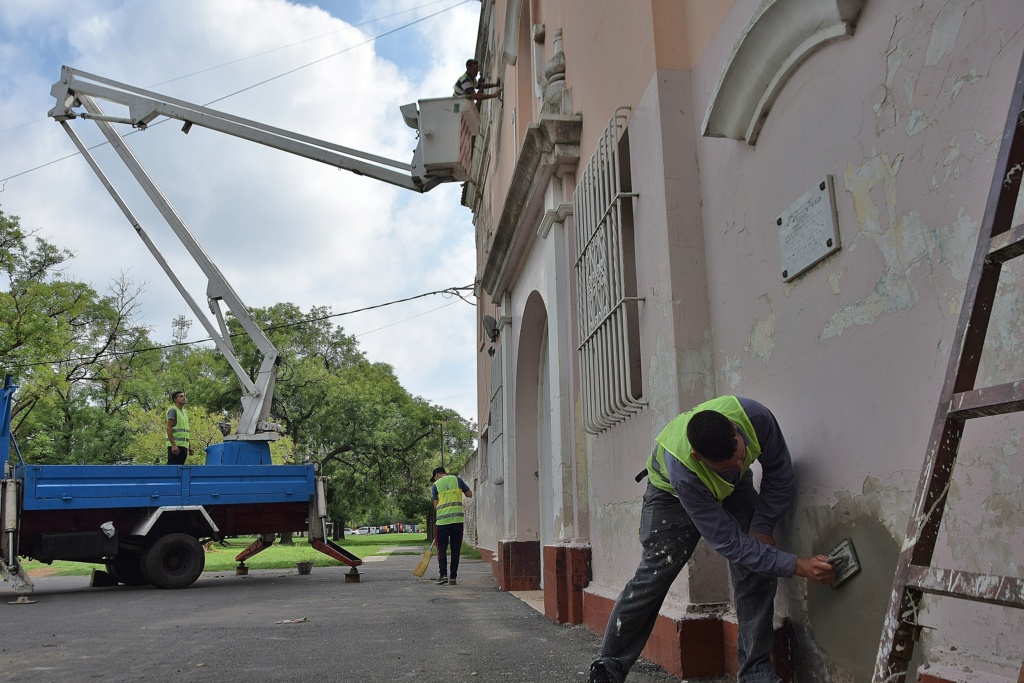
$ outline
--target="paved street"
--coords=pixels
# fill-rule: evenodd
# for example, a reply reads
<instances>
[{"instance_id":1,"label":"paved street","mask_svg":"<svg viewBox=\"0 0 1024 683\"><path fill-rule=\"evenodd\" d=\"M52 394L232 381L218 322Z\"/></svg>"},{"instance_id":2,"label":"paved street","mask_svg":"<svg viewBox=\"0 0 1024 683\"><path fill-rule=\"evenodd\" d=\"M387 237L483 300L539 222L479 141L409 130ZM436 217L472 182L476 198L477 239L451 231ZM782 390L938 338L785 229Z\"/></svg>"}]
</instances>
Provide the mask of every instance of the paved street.
<instances>
[{"instance_id":1,"label":"paved street","mask_svg":"<svg viewBox=\"0 0 1024 683\"><path fill-rule=\"evenodd\" d=\"M360 583L345 583L346 568L316 568L305 577L293 570L252 570L245 578L231 573L207 573L189 590L165 591L147 587L89 588L88 577L44 577L36 579L35 605L10 605L17 595L3 583L0 607L5 632L0 648L0 681L206 681L224 683L239 681L303 681L466 683L484 681L583 683L600 639L585 628L558 626L512 595L499 591L486 563L462 560L458 586L438 586L426 578L436 574L436 562L422 580L410 574L419 556L403 555L365 562ZM663 683L679 680L643 662L630 676L630 683Z\"/></svg>"}]
</instances>

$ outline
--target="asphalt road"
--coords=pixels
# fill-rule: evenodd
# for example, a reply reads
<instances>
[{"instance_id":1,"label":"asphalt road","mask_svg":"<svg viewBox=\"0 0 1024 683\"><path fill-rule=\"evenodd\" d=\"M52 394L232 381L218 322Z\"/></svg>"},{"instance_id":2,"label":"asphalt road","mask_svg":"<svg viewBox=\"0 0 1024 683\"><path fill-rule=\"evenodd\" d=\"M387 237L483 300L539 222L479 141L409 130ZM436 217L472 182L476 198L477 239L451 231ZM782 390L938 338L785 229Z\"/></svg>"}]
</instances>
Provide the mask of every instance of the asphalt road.
<instances>
[{"instance_id":1,"label":"asphalt road","mask_svg":"<svg viewBox=\"0 0 1024 683\"><path fill-rule=\"evenodd\" d=\"M409 680L436 683L515 682L584 683L600 639L584 627L559 626L510 594L500 591L485 562L462 560L458 586L442 586L411 574L419 556L405 555L364 563L360 583L345 583L346 567L316 568L307 576L293 570L251 570L247 577L228 573L207 573L189 589L165 591L149 587L90 588L88 577L44 577L35 579L34 605L7 604L18 596L4 583L0 589L0 619L4 634L0 643L0 681L153 681L240 682L333 681L371 683ZM650 664L641 661L630 675L629 683L665 683L679 680ZM436 561L425 576L436 575Z\"/></svg>"}]
</instances>

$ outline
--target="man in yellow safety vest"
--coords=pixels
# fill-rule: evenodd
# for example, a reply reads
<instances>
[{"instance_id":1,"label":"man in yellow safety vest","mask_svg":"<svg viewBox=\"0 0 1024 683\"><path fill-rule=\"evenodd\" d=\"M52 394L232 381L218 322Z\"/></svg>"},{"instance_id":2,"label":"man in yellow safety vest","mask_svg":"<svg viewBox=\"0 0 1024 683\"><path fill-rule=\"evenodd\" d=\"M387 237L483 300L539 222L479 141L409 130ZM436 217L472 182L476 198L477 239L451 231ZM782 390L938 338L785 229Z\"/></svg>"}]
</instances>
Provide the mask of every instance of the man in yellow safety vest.
<instances>
[{"instance_id":1,"label":"man in yellow safety vest","mask_svg":"<svg viewBox=\"0 0 1024 683\"><path fill-rule=\"evenodd\" d=\"M637 481L649 477L640 517L641 560L635 574L620 595L610 615L597 660L591 666L589 683L622 683L647 642L667 593L701 538L729 561L738 626L738 682L780 683L770 658L773 642L773 611L778 577L799 576L820 584L832 583L836 572L824 554L803 558L775 547L774 525L793 503L796 491L790 454L780 427L769 409L755 400L734 396L723 396L705 402L671 420L656 438L656 445ZM757 459L762 471L760 493L754 487L750 465Z\"/></svg>"},{"instance_id":2,"label":"man in yellow safety vest","mask_svg":"<svg viewBox=\"0 0 1024 683\"><path fill-rule=\"evenodd\" d=\"M464 511L462 499L463 495L472 499L473 494L467 484L460 478L454 475L448 475L443 467L433 469L431 497L436 511L435 531L438 555L439 572L438 585L456 585L459 562L464 530ZM451 571L449 579L448 569L447 552L450 545L451 551Z\"/></svg>"},{"instance_id":3,"label":"man in yellow safety vest","mask_svg":"<svg viewBox=\"0 0 1024 683\"><path fill-rule=\"evenodd\" d=\"M184 391L173 391L171 397L174 405L168 410L166 418L166 427L167 465L180 465L185 463L186 457L194 452L190 445L190 429L188 413L183 409L187 399Z\"/></svg>"}]
</instances>

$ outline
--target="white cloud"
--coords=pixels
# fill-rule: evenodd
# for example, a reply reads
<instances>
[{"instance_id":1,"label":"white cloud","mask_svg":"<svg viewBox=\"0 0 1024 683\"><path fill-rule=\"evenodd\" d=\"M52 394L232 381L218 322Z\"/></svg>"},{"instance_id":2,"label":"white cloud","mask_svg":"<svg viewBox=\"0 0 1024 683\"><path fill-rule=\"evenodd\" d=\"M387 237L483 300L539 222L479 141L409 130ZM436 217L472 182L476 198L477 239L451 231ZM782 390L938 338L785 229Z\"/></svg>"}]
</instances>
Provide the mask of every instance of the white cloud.
<instances>
[{"instance_id":1,"label":"white cloud","mask_svg":"<svg viewBox=\"0 0 1024 683\"><path fill-rule=\"evenodd\" d=\"M64 2L2 3L0 19L0 177L6 178L75 152L57 123L43 119L54 103L48 88L60 76L60 63L143 87L174 97L201 104L255 85L210 107L404 162L410 161L416 134L402 123L398 105L425 97L445 96L474 48L479 2L469 2L372 43L360 45L374 35L456 3L373 2L362 7L378 17L416 6L416 11L357 28L319 8L272 0L183 0L170 4L141 0L94 0L70 5ZM195 128L186 136L174 121L128 136L127 141L242 298L251 307L289 301L303 308L327 304L338 313L445 287L473 282L473 233L469 212L459 205L459 186L441 186L424 196L244 141ZM142 310L158 341L170 340L170 320L181 312L193 316L80 156L8 180L0 193L0 208L77 255L69 271L101 290L123 271L147 285ZM391 363L409 391L475 417L474 310L462 302L425 314L449 301L433 297L338 320L350 334L366 333L359 342L371 360ZM203 305L205 282L108 146L93 151L153 238ZM92 123L77 121L73 127L91 145L102 140ZM385 40L406 41L411 52L390 47L378 53ZM200 325L192 326L191 339L203 335ZM256 85L295 68L296 72Z\"/></svg>"}]
</instances>

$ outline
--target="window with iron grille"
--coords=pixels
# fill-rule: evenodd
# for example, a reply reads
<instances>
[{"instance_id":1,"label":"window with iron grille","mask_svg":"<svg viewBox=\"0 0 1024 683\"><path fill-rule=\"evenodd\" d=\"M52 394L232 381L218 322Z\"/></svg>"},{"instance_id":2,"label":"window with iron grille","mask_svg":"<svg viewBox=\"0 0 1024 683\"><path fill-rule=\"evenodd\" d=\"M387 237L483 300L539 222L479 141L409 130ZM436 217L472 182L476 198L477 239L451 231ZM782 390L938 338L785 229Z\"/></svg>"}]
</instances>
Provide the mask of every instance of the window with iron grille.
<instances>
[{"instance_id":1,"label":"window with iron grille","mask_svg":"<svg viewBox=\"0 0 1024 683\"><path fill-rule=\"evenodd\" d=\"M577 293L579 348L584 427L588 433L599 434L629 417L643 407L640 354L637 287L633 227L633 201L636 196L631 187L628 135L624 129L628 108L618 108L604 132L574 192L575 250L574 270Z\"/></svg>"}]
</instances>

